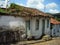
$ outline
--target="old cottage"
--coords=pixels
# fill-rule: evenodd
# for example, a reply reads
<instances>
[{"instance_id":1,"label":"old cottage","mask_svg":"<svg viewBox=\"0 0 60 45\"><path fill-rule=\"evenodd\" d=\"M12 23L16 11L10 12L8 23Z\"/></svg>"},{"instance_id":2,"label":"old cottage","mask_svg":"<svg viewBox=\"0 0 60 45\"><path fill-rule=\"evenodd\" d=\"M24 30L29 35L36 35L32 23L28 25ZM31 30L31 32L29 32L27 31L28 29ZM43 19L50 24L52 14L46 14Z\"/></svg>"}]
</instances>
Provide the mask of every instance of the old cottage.
<instances>
[{"instance_id":1,"label":"old cottage","mask_svg":"<svg viewBox=\"0 0 60 45\"><path fill-rule=\"evenodd\" d=\"M22 6L15 5L15 4L11 5L11 7L7 9L1 9L5 11L4 13L0 13L0 27L2 27L2 29L4 29L3 31L5 30L5 31L9 29L10 30L16 31L19 30L17 34L20 33L19 31L21 30L24 31L25 33L23 33L24 34L26 35L27 38L31 38L34 37L36 39L40 38L42 35L45 35L45 34L51 34L49 32L50 31L50 19L52 16L45 13L43 12L33 8L22 7ZM7 29L5 30L5 29ZM16 6L17 6L17 7ZM22 33L22 32L21 32ZM16 36L15 36L16 37Z\"/></svg>"},{"instance_id":2,"label":"old cottage","mask_svg":"<svg viewBox=\"0 0 60 45\"><path fill-rule=\"evenodd\" d=\"M55 37L58 36L60 36L60 22L54 18L51 18L51 35Z\"/></svg>"}]
</instances>

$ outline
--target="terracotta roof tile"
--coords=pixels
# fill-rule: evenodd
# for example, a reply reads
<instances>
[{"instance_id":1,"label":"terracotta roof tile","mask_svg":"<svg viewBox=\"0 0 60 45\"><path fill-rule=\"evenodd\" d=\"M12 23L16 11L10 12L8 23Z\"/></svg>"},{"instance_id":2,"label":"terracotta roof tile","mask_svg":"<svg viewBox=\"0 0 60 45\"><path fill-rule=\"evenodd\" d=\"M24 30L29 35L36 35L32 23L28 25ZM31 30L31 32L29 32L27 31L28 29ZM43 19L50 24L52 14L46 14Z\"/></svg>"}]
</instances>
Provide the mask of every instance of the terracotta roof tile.
<instances>
[{"instance_id":1,"label":"terracotta roof tile","mask_svg":"<svg viewBox=\"0 0 60 45\"><path fill-rule=\"evenodd\" d=\"M53 18L51 18L51 23L54 24L60 24L60 22Z\"/></svg>"},{"instance_id":2,"label":"terracotta roof tile","mask_svg":"<svg viewBox=\"0 0 60 45\"><path fill-rule=\"evenodd\" d=\"M19 12L15 9L7 9L11 12L9 14L7 11L7 14L13 15L17 16L15 15L20 16L40 16L49 17L53 17L53 16L45 13L37 9L32 8L24 7L22 11L19 10ZM0 12L0 14L1 14L1 13Z\"/></svg>"}]
</instances>

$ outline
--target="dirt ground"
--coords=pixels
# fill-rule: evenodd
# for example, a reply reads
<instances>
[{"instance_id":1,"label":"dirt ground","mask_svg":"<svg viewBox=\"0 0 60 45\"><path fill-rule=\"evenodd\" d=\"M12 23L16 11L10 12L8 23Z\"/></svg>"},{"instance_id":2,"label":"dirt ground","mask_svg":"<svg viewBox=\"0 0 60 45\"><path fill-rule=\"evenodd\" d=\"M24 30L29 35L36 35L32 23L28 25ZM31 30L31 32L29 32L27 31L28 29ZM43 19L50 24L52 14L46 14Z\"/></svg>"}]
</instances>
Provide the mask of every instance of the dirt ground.
<instances>
[{"instance_id":1,"label":"dirt ground","mask_svg":"<svg viewBox=\"0 0 60 45\"><path fill-rule=\"evenodd\" d=\"M54 38L51 40L42 42L39 40L37 40L39 42L28 44L24 44L25 45L60 45L60 37L58 38ZM10 44L13 45L21 45L21 42L19 42L15 44ZM33 41L27 41L23 42L25 43L29 42L27 43L32 42L37 41L35 40ZM23 44L22 44L22 45L23 45Z\"/></svg>"},{"instance_id":2,"label":"dirt ground","mask_svg":"<svg viewBox=\"0 0 60 45\"><path fill-rule=\"evenodd\" d=\"M60 38L58 38L56 39L44 42L32 44L30 45L60 45Z\"/></svg>"}]
</instances>

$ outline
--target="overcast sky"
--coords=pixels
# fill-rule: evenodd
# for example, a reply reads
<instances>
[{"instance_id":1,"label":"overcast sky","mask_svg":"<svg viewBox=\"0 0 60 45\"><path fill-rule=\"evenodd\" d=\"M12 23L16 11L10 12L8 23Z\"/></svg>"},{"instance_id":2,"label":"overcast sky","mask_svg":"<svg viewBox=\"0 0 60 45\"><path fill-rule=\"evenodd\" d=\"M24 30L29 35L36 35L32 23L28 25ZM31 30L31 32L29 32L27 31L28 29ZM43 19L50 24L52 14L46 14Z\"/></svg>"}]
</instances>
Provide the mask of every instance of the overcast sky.
<instances>
[{"instance_id":1,"label":"overcast sky","mask_svg":"<svg viewBox=\"0 0 60 45\"><path fill-rule=\"evenodd\" d=\"M27 7L36 8L42 11L44 11L44 6L45 8L45 12L54 13L59 13L60 11L60 0L10 0L10 2L13 2L19 5L26 6Z\"/></svg>"}]
</instances>

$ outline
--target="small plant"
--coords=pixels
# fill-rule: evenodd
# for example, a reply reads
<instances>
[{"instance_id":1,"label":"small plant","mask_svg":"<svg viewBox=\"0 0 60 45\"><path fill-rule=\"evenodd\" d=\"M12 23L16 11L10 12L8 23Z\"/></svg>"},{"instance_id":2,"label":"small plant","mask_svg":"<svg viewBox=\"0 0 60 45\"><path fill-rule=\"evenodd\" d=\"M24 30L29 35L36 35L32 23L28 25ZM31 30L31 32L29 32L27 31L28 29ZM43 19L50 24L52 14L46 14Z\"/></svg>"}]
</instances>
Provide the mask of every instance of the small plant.
<instances>
[{"instance_id":1,"label":"small plant","mask_svg":"<svg viewBox=\"0 0 60 45\"><path fill-rule=\"evenodd\" d=\"M46 41L53 39L49 36L51 35L45 35L45 37L44 35L42 39Z\"/></svg>"}]
</instances>

